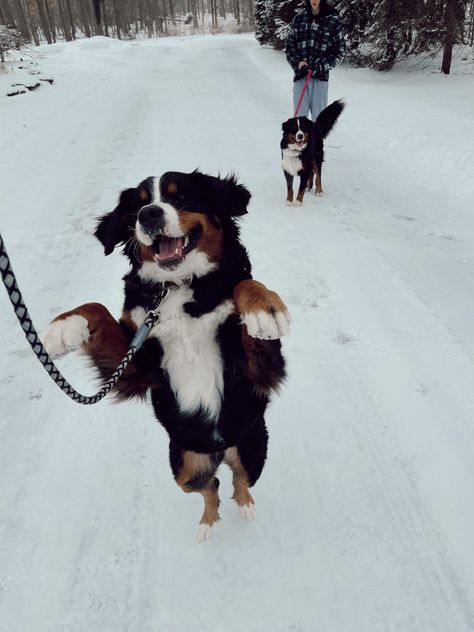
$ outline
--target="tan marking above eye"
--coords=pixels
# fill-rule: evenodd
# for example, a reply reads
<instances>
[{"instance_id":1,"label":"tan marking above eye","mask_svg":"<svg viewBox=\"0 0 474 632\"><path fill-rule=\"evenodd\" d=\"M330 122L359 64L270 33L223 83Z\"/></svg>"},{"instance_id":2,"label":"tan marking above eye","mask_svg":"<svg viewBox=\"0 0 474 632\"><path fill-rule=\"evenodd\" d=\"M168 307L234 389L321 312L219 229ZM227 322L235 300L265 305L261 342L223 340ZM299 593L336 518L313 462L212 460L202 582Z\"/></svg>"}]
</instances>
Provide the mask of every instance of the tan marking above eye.
<instances>
[{"instance_id":1,"label":"tan marking above eye","mask_svg":"<svg viewBox=\"0 0 474 632\"><path fill-rule=\"evenodd\" d=\"M177 186L175 182L170 182L167 187L167 191L169 194L173 194L177 192Z\"/></svg>"},{"instance_id":2,"label":"tan marking above eye","mask_svg":"<svg viewBox=\"0 0 474 632\"><path fill-rule=\"evenodd\" d=\"M144 189L140 189L139 192L139 197L142 202L147 202L149 201L149 197L147 191Z\"/></svg>"}]
</instances>

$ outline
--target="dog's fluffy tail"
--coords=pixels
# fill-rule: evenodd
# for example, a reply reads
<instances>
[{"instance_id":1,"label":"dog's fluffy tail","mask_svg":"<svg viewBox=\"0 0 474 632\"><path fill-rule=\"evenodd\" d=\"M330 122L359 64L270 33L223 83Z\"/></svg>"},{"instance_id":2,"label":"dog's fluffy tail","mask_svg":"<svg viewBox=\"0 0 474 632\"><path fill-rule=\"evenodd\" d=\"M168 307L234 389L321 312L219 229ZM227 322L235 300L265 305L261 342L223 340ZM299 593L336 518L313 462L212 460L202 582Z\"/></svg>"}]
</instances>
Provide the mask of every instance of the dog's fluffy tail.
<instances>
[{"instance_id":1,"label":"dog's fluffy tail","mask_svg":"<svg viewBox=\"0 0 474 632\"><path fill-rule=\"evenodd\" d=\"M345 103L341 100L336 100L324 109L319 115L314 123L314 128L317 134L323 139L331 132L338 118L345 106Z\"/></svg>"}]
</instances>

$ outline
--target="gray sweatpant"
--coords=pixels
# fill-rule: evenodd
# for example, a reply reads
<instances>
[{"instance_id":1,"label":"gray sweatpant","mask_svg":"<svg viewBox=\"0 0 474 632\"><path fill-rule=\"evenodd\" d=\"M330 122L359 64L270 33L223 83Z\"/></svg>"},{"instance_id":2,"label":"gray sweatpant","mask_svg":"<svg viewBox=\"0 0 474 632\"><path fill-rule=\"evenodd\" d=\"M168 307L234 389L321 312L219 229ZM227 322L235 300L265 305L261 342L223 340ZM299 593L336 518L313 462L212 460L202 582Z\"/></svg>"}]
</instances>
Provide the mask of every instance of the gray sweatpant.
<instances>
[{"instance_id":1,"label":"gray sweatpant","mask_svg":"<svg viewBox=\"0 0 474 632\"><path fill-rule=\"evenodd\" d=\"M328 82L311 78L305 91L297 116L307 116L309 119L309 112L311 112L311 117L314 122L320 112L327 106L328 100ZM300 79L293 83L293 102L294 106L293 111L295 111L306 79Z\"/></svg>"}]
</instances>

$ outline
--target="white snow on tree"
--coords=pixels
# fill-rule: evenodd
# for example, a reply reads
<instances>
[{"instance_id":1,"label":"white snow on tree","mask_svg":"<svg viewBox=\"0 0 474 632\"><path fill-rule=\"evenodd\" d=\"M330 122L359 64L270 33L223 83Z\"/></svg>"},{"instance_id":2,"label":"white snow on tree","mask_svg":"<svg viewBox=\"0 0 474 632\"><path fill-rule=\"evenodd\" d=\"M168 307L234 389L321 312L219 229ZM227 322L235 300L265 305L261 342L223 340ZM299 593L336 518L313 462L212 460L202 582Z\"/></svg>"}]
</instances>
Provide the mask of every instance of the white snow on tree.
<instances>
[{"instance_id":1,"label":"white snow on tree","mask_svg":"<svg viewBox=\"0 0 474 632\"><path fill-rule=\"evenodd\" d=\"M14 28L4 24L0 24L0 62L4 62L7 54L9 50L18 49L24 44L26 43L25 40L19 31Z\"/></svg>"}]
</instances>

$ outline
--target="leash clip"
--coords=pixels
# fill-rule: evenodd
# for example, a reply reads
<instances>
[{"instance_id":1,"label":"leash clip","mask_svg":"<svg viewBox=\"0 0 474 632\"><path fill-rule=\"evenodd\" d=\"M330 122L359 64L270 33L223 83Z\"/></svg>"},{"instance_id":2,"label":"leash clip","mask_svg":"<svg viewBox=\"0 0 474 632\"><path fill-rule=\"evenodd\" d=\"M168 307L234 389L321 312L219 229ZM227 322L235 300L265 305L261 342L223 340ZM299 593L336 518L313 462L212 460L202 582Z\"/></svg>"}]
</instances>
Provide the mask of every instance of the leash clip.
<instances>
[{"instance_id":1,"label":"leash clip","mask_svg":"<svg viewBox=\"0 0 474 632\"><path fill-rule=\"evenodd\" d=\"M146 315L145 320L151 319L152 327L158 323L160 319L160 313L159 309L162 302L167 298L170 293L171 289L170 285L163 284L163 286L158 295L156 301L156 307L148 311Z\"/></svg>"},{"instance_id":2,"label":"leash clip","mask_svg":"<svg viewBox=\"0 0 474 632\"><path fill-rule=\"evenodd\" d=\"M150 333L152 328L160 321L160 313L159 308L161 304L168 296L171 290L171 286L166 286L164 284L158 295L155 308L148 311L146 315L143 323L136 333L131 344L137 351L142 346Z\"/></svg>"}]
</instances>

